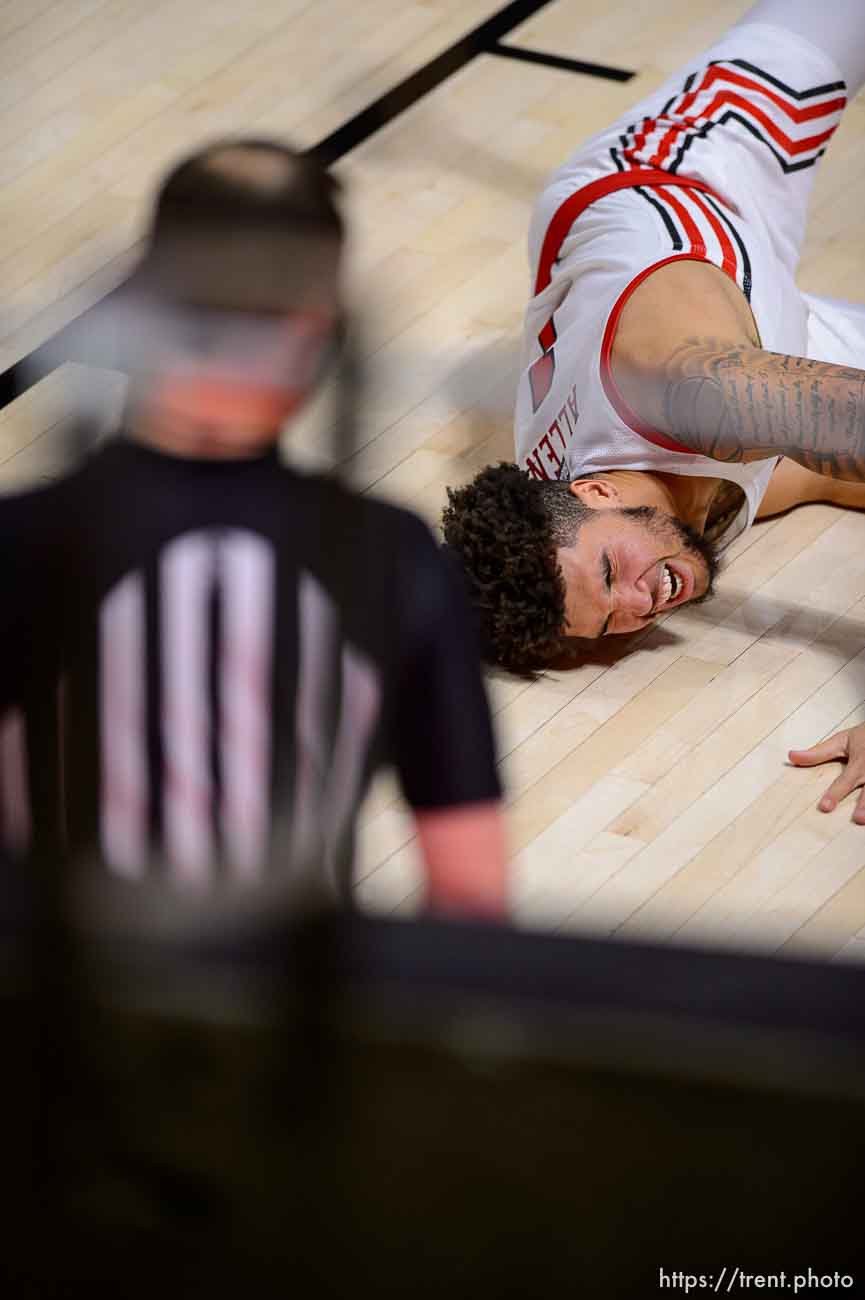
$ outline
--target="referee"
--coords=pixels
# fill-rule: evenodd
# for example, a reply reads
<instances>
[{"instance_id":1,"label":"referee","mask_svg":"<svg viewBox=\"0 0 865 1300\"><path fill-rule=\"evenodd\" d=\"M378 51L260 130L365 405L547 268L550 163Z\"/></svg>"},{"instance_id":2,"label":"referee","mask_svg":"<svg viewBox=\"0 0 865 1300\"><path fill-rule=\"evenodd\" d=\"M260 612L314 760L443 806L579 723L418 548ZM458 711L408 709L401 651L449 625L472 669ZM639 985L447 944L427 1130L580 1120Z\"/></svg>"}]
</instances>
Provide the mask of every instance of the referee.
<instances>
[{"instance_id":1,"label":"referee","mask_svg":"<svg viewBox=\"0 0 865 1300\"><path fill-rule=\"evenodd\" d=\"M425 525L406 511L353 494L329 478L300 474L282 465L276 450L281 428L312 392L340 337L339 273L344 231L330 176L312 159L269 141L219 141L171 171L157 199L148 252L127 288L122 347L135 353L125 427L62 481L0 502L0 594L7 611L0 690L0 846L23 860L35 848L60 855L97 852L107 869L131 881L162 873L191 891L220 880L259 883L313 861L331 893L349 898L357 812L375 768L393 763L414 816L426 872L428 904L439 911L500 917L506 908L504 835L490 721L471 622L462 592Z\"/></svg>"}]
</instances>

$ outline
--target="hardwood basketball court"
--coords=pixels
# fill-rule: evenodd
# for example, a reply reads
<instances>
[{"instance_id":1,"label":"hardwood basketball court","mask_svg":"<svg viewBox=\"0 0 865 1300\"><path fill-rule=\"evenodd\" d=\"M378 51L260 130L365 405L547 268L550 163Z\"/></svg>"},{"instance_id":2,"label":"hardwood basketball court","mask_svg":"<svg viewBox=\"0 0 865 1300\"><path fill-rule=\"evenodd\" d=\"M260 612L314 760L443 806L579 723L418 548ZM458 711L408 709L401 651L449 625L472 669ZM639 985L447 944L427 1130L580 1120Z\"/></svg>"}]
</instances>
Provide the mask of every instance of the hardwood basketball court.
<instances>
[{"instance_id":1,"label":"hardwood basketball court","mask_svg":"<svg viewBox=\"0 0 865 1300\"><path fill-rule=\"evenodd\" d=\"M573 149L721 35L749 6L700 0L557 0L509 5L478 0L367 0L161 0L144 9L135 0L8 0L0 12L0 157L2 252L0 482L8 490L61 472L70 415L79 402L96 403L107 428L123 402L121 378L68 364L31 385L23 363L114 287L133 262L155 184L171 161L209 138L226 133L277 134L300 146L323 145L346 187L352 228L350 282L362 319L368 390L358 418L362 444L349 469L354 483L438 519L446 486L465 482L486 462L512 458L511 418L521 318L529 285L525 242L532 201L545 176ZM490 681L508 801L517 919L530 926L865 960L865 828L850 823L851 800L828 816L815 806L838 767L797 770L785 765L786 752L865 718L865 516L814 504L755 527L734 546L713 603L670 615L626 657L612 639L589 662L530 683L493 674ZM820 169L799 279L805 290L865 302L860 216L865 204L865 99L852 103ZM408 818L391 781L377 783L364 813L360 903L373 909L408 912L417 906L420 882ZM312 464L326 460L327 395L286 441L286 452Z\"/></svg>"}]
</instances>

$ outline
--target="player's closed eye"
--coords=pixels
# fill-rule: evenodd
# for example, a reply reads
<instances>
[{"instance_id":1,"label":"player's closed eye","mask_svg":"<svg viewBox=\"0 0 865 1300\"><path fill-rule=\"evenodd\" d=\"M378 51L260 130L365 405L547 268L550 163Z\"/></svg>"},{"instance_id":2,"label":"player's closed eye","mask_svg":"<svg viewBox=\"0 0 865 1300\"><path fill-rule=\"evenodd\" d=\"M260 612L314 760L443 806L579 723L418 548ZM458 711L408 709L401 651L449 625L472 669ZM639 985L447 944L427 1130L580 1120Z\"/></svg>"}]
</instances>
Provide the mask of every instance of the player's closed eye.
<instances>
[{"instance_id":1,"label":"player's closed eye","mask_svg":"<svg viewBox=\"0 0 865 1300\"><path fill-rule=\"evenodd\" d=\"M603 557L604 562L605 580L605 586L608 591L612 591L612 567L609 554L605 551ZM601 631L601 637L608 633L612 615L610 614L605 621Z\"/></svg>"}]
</instances>

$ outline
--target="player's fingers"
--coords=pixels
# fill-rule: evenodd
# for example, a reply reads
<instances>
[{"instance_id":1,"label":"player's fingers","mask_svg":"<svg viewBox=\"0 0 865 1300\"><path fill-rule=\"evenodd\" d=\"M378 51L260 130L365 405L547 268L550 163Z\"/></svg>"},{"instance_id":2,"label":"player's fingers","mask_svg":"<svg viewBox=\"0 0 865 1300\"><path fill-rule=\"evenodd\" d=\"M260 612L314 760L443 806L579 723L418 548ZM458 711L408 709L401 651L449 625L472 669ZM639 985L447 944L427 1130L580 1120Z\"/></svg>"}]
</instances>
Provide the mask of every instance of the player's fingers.
<instances>
[{"instance_id":1,"label":"player's fingers","mask_svg":"<svg viewBox=\"0 0 865 1300\"><path fill-rule=\"evenodd\" d=\"M865 775L857 763L855 769L849 766L833 781L819 801L818 808L825 812L833 811L837 804L854 790L865 782Z\"/></svg>"},{"instance_id":2,"label":"player's fingers","mask_svg":"<svg viewBox=\"0 0 865 1300\"><path fill-rule=\"evenodd\" d=\"M791 763L798 766L805 766L818 765L825 762L847 758L848 749L847 732L840 732L806 749L792 750L788 751L788 757Z\"/></svg>"},{"instance_id":3,"label":"player's fingers","mask_svg":"<svg viewBox=\"0 0 865 1300\"><path fill-rule=\"evenodd\" d=\"M852 820L859 825L865 825L865 790L862 790L858 799L852 816Z\"/></svg>"}]
</instances>

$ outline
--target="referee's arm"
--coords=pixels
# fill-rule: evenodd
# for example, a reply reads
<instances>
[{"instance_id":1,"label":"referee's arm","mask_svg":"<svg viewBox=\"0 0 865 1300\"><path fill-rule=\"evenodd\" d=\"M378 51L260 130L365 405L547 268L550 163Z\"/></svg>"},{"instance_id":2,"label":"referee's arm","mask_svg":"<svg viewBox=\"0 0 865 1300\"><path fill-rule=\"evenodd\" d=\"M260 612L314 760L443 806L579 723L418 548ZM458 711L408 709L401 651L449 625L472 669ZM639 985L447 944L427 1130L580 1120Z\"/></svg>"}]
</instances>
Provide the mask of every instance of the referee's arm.
<instances>
[{"instance_id":1,"label":"referee's arm","mask_svg":"<svg viewBox=\"0 0 865 1300\"><path fill-rule=\"evenodd\" d=\"M500 919L507 915L507 877L504 820L500 802L496 800L454 806L438 810L414 809L415 822L427 879L427 905L435 911L450 914Z\"/></svg>"},{"instance_id":2,"label":"referee's arm","mask_svg":"<svg viewBox=\"0 0 865 1300\"><path fill-rule=\"evenodd\" d=\"M480 656L467 600L460 581L440 553L427 530L417 522L418 533L414 539L412 572L402 598L417 609L400 679L396 764L406 797L413 810L427 881L427 901L429 908L442 913L502 918L507 914L507 859L505 829L490 713L482 677Z\"/></svg>"}]
</instances>

